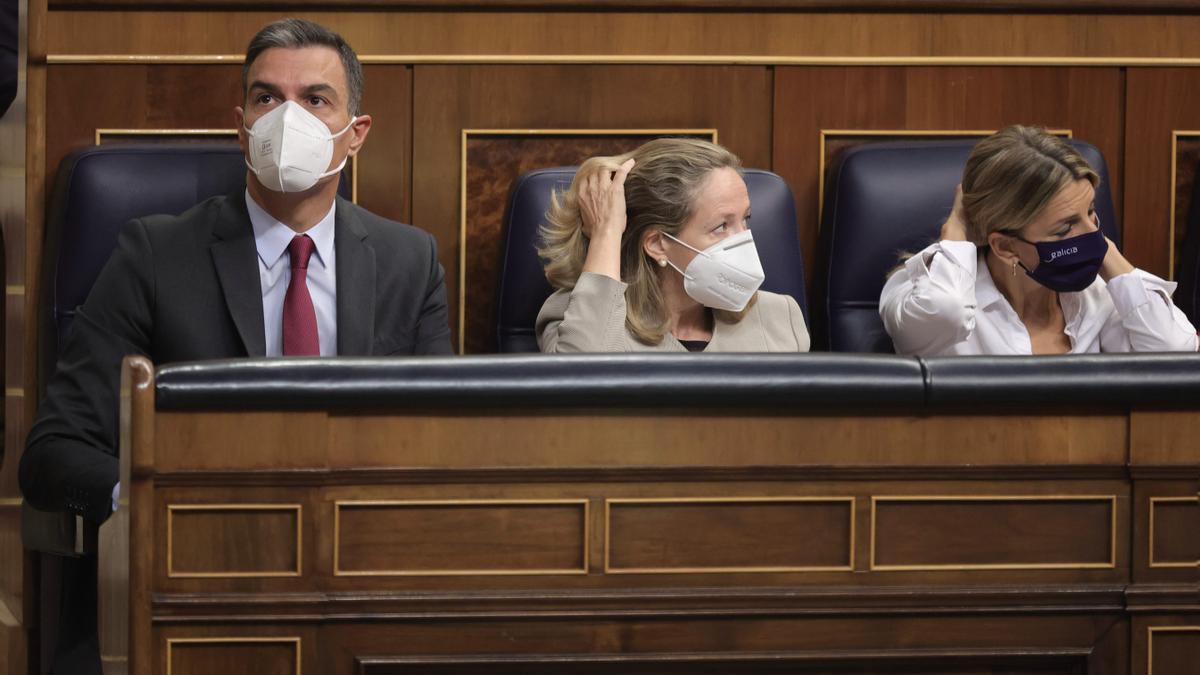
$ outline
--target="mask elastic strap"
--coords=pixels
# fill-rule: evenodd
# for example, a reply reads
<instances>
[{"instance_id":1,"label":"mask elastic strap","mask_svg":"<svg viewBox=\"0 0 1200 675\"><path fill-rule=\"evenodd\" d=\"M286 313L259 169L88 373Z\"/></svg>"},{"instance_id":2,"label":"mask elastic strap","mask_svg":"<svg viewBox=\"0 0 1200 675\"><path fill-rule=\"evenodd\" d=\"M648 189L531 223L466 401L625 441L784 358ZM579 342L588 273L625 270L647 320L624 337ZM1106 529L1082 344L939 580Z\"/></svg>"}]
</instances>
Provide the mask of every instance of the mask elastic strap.
<instances>
[{"instance_id":1,"label":"mask elastic strap","mask_svg":"<svg viewBox=\"0 0 1200 675\"><path fill-rule=\"evenodd\" d=\"M690 249L701 255L708 257L703 251L700 251L664 231L659 230L661 234ZM690 281L695 279L683 270L680 269L667 257L667 264L674 269L686 279Z\"/></svg>"},{"instance_id":2,"label":"mask elastic strap","mask_svg":"<svg viewBox=\"0 0 1200 675\"><path fill-rule=\"evenodd\" d=\"M703 251L699 250L668 233L660 230L661 234L684 246L697 253L706 257L711 257Z\"/></svg>"}]
</instances>

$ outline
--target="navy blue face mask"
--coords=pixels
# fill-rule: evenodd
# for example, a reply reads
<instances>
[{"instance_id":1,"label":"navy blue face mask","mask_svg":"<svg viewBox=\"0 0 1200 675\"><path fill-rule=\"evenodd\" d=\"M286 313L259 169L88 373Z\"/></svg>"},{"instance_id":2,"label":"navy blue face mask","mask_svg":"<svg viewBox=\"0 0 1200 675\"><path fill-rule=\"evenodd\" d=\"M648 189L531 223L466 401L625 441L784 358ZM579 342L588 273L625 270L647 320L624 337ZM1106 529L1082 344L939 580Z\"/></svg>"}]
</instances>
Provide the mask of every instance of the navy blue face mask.
<instances>
[{"instance_id":1,"label":"navy blue face mask","mask_svg":"<svg viewBox=\"0 0 1200 675\"><path fill-rule=\"evenodd\" d=\"M1108 244L1102 231L1098 230L1062 240L1047 242L1031 242L1017 235L1010 235L1036 247L1039 257L1039 264L1032 270L1019 263L1029 276L1042 285L1057 292L1076 292L1084 290L1094 282L1108 250Z\"/></svg>"}]
</instances>

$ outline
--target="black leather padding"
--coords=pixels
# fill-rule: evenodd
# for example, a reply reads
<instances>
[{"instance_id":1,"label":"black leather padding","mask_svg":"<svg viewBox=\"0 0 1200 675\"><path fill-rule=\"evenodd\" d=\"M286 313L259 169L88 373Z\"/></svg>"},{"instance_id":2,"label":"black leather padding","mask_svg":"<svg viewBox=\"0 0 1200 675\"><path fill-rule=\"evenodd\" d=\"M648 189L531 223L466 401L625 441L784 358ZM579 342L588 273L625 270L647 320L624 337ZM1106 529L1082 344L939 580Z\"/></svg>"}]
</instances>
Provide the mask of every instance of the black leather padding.
<instances>
[{"instance_id":1,"label":"black leather padding","mask_svg":"<svg viewBox=\"0 0 1200 675\"><path fill-rule=\"evenodd\" d=\"M924 359L929 401L932 406L1035 405L1061 409L1070 406L1114 405L1135 407L1141 405L1194 408L1200 403L1200 355L1175 353L1141 354L1110 354L1047 356L992 356L940 357Z\"/></svg>"},{"instance_id":2,"label":"black leather padding","mask_svg":"<svg viewBox=\"0 0 1200 675\"><path fill-rule=\"evenodd\" d=\"M961 182L966 160L977 139L966 140L864 144L847 150L829 180L821 225L823 246L828 264L826 278L821 282L820 324L814 334L816 346L839 352L893 352L893 347L878 315L878 302L886 277L901 261L901 254L919 251L934 241L953 204L955 186ZM1119 245L1120 230L1112 200L1106 164L1098 148L1081 141L1070 142L1102 177L1095 200L1103 231Z\"/></svg>"},{"instance_id":3,"label":"black leather padding","mask_svg":"<svg viewBox=\"0 0 1200 675\"><path fill-rule=\"evenodd\" d=\"M726 410L783 410L835 406L920 406L925 398L922 371L918 360L891 356L852 356L821 354L589 354L585 355L500 355L445 357L229 360L163 366L156 373L156 402L159 410L332 409L462 407L483 407L507 409L640 406L648 409L695 408Z\"/></svg>"},{"instance_id":4,"label":"black leather padding","mask_svg":"<svg viewBox=\"0 0 1200 675\"><path fill-rule=\"evenodd\" d=\"M540 308L553 289L546 280L536 247L554 191L566 192L578 167L556 167L526 172L514 182L506 212L497 317L497 346L500 353L538 352L534 326ZM751 202L751 227L766 277L761 289L794 297L807 318L808 314L803 263L799 241L798 225L793 195L781 177L768 171L747 169L744 176Z\"/></svg>"},{"instance_id":5,"label":"black leather padding","mask_svg":"<svg viewBox=\"0 0 1200 675\"><path fill-rule=\"evenodd\" d=\"M100 272L115 247L119 229L131 219L157 214L177 215L208 198L244 189L246 172L243 153L235 142L182 144L115 144L90 147L71 153L60 163L49 207L43 269L43 294L39 309L41 383L51 374L61 345L78 306L84 302ZM345 197L350 197L350 186L343 173L338 191Z\"/></svg>"}]
</instances>

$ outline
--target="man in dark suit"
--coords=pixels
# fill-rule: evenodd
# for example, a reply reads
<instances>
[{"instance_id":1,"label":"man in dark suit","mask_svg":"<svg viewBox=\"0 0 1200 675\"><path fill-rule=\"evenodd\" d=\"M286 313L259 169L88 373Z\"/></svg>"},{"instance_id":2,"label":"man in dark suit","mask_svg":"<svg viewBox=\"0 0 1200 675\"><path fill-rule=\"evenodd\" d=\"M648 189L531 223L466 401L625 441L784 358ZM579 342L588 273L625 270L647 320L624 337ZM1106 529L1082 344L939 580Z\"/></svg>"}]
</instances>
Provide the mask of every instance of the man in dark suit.
<instances>
[{"instance_id":1,"label":"man in dark suit","mask_svg":"<svg viewBox=\"0 0 1200 675\"><path fill-rule=\"evenodd\" d=\"M450 354L444 277L431 235L374 215L337 196L339 169L363 147L372 118L359 114L363 76L357 57L340 36L311 22L289 19L266 26L249 44L243 73L245 100L234 112L248 168L246 191L208 200L177 217L153 216L135 220L122 227L117 247L75 319L20 463L20 484L26 500L37 509L70 512L98 524L116 509L118 492L117 431L119 367L123 356L142 353L156 363L249 356ZM82 608L65 608L55 672L85 672L99 666L95 643L95 604ZM73 611L90 615L67 625Z\"/></svg>"}]
</instances>

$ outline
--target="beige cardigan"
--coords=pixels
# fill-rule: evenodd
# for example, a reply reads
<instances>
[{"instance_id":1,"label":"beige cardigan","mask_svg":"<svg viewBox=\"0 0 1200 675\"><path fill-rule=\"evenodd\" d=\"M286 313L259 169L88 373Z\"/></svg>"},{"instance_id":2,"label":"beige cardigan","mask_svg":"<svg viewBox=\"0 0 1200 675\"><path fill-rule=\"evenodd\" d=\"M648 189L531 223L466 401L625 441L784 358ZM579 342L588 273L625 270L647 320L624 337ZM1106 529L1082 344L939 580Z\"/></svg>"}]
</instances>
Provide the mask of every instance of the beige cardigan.
<instances>
[{"instance_id":1,"label":"beige cardigan","mask_svg":"<svg viewBox=\"0 0 1200 675\"><path fill-rule=\"evenodd\" d=\"M559 290L546 300L536 320L536 330L540 349L544 352L616 352L639 351L683 352L688 350L669 333L659 345L647 345L635 339L625 326L626 312L625 292L626 284L600 274L583 273L572 291ZM811 341L800 309L793 297L760 291L757 301L739 323L716 320L711 340L705 352L807 352Z\"/></svg>"}]
</instances>

